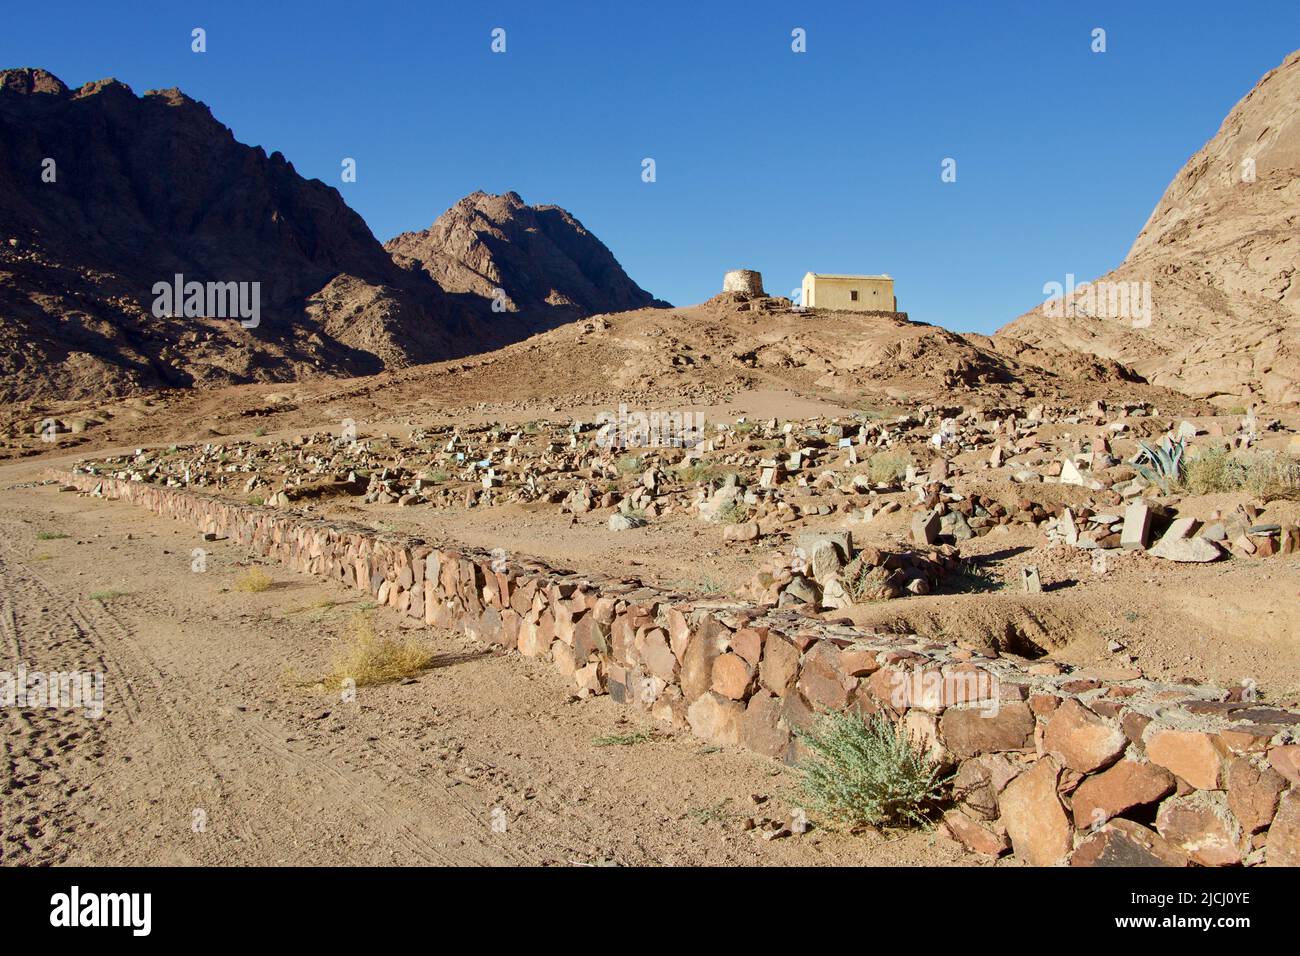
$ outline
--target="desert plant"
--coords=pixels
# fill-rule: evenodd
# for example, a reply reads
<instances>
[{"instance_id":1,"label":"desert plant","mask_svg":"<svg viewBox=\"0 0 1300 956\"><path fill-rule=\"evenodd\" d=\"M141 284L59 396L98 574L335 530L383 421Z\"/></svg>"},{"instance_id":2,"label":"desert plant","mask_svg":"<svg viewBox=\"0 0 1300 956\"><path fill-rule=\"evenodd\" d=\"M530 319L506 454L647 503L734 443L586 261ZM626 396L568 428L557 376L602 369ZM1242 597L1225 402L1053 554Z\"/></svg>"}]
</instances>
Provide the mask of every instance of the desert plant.
<instances>
[{"instance_id":1,"label":"desert plant","mask_svg":"<svg viewBox=\"0 0 1300 956\"><path fill-rule=\"evenodd\" d=\"M125 596L126 592L118 590L105 590L92 593L89 597L93 600L103 603L120 597Z\"/></svg>"},{"instance_id":2,"label":"desert plant","mask_svg":"<svg viewBox=\"0 0 1300 956\"><path fill-rule=\"evenodd\" d=\"M328 597L321 597L309 603L290 608L283 613L287 615L294 614L305 614L310 620L318 621L323 619L335 608L345 603Z\"/></svg>"},{"instance_id":3,"label":"desert plant","mask_svg":"<svg viewBox=\"0 0 1300 956\"><path fill-rule=\"evenodd\" d=\"M67 534L58 532L50 532L42 531L37 533L36 539L40 541L47 541L65 539L69 537Z\"/></svg>"},{"instance_id":4,"label":"desert plant","mask_svg":"<svg viewBox=\"0 0 1300 956\"><path fill-rule=\"evenodd\" d=\"M1265 500L1300 496L1300 463L1275 453L1233 454L1221 447L1211 447L1185 461L1183 475L1178 487L1187 493L1198 495L1243 491Z\"/></svg>"},{"instance_id":5,"label":"desert plant","mask_svg":"<svg viewBox=\"0 0 1300 956\"><path fill-rule=\"evenodd\" d=\"M869 564L859 559L854 559L840 571L839 577L841 585L854 603L865 603L886 598L894 589L897 572Z\"/></svg>"},{"instance_id":6,"label":"desert plant","mask_svg":"<svg viewBox=\"0 0 1300 956\"><path fill-rule=\"evenodd\" d=\"M750 519L750 509L739 501L733 500L718 510L717 515L717 522L727 524L740 524Z\"/></svg>"},{"instance_id":7,"label":"desert plant","mask_svg":"<svg viewBox=\"0 0 1300 956\"><path fill-rule=\"evenodd\" d=\"M729 810L731 798L727 797L715 805L706 807L692 808L689 812L694 821L701 825L724 823L737 814ZM716 752L717 748L705 748L704 752Z\"/></svg>"},{"instance_id":8,"label":"desert plant","mask_svg":"<svg viewBox=\"0 0 1300 956\"><path fill-rule=\"evenodd\" d=\"M630 733L601 736L593 739L593 746L599 747L620 746L630 746L651 741L654 736L652 731L643 730Z\"/></svg>"},{"instance_id":9,"label":"desert plant","mask_svg":"<svg viewBox=\"0 0 1300 956\"><path fill-rule=\"evenodd\" d=\"M876 484L890 484L904 477L911 462L910 458L906 453L896 452L878 452L870 457L868 464L869 476L872 482Z\"/></svg>"},{"instance_id":10,"label":"desert plant","mask_svg":"<svg viewBox=\"0 0 1300 956\"><path fill-rule=\"evenodd\" d=\"M1245 489L1256 497L1266 500L1278 498L1294 498L1300 496L1300 462L1278 454L1270 452L1247 457L1245 463Z\"/></svg>"},{"instance_id":11,"label":"desert plant","mask_svg":"<svg viewBox=\"0 0 1300 956\"><path fill-rule=\"evenodd\" d=\"M353 615L351 632L342 648L331 663L330 670L322 682L327 689L338 689L350 680L355 687L391 682L414 676L431 667L435 654L425 646L408 639L382 636L377 633L371 620L367 615L359 612Z\"/></svg>"},{"instance_id":12,"label":"desert plant","mask_svg":"<svg viewBox=\"0 0 1300 956\"><path fill-rule=\"evenodd\" d=\"M260 568L254 567L246 570L235 581L235 589L242 592L259 593L270 589L274 582L272 578Z\"/></svg>"},{"instance_id":13,"label":"desert plant","mask_svg":"<svg viewBox=\"0 0 1300 956\"><path fill-rule=\"evenodd\" d=\"M1004 586L1004 582L994 572L972 560L965 560L960 562L955 572L945 579L944 584L951 590L958 593L979 593L1001 590Z\"/></svg>"},{"instance_id":14,"label":"desert plant","mask_svg":"<svg viewBox=\"0 0 1300 956\"><path fill-rule=\"evenodd\" d=\"M730 472L721 466L699 462L689 463L682 463L677 469L679 478L686 484L702 482L724 481Z\"/></svg>"},{"instance_id":15,"label":"desert plant","mask_svg":"<svg viewBox=\"0 0 1300 956\"><path fill-rule=\"evenodd\" d=\"M1148 481L1158 485L1165 493L1169 493L1174 485L1182 479L1186 444L1185 439L1171 440L1167 435L1158 446L1144 441L1139 442L1140 450L1131 462L1139 474Z\"/></svg>"},{"instance_id":16,"label":"desert plant","mask_svg":"<svg viewBox=\"0 0 1300 956\"><path fill-rule=\"evenodd\" d=\"M924 825L942 800L946 784L941 767L916 748L911 738L891 721L877 714L864 719L861 713L834 711L821 714L809 729L796 732L809 752L799 767L800 783L811 809L826 820L847 827Z\"/></svg>"},{"instance_id":17,"label":"desert plant","mask_svg":"<svg viewBox=\"0 0 1300 956\"><path fill-rule=\"evenodd\" d=\"M1216 446L1202 450L1199 454L1189 457L1185 463L1181 489L1189 493L1198 495L1211 494L1231 491L1240 487L1242 482L1241 469L1225 448Z\"/></svg>"},{"instance_id":18,"label":"desert plant","mask_svg":"<svg viewBox=\"0 0 1300 956\"><path fill-rule=\"evenodd\" d=\"M860 417L866 420L871 421L897 417L903 410L899 406L885 405L866 405L858 413Z\"/></svg>"}]
</instances>

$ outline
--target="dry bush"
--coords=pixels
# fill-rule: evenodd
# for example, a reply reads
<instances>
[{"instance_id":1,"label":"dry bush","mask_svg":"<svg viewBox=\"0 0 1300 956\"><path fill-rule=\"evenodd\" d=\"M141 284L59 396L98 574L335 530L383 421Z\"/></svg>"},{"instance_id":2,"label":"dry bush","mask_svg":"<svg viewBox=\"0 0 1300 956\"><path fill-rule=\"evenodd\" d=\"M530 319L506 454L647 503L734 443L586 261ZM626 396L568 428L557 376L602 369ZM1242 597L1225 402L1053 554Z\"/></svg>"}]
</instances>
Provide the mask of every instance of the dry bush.
<instances>
[{"instance_id":1,"label":"dry bush","mask_svg":"<svg viewBox=\"0 0 1300 956\"><path fill-rule=\"evenodd\" d=\"M725 477L725 469L718 466L699 462L689 464L678 465L678 475L681 481L686 484L694 484L700 482L706 482Z\"/></svg>"},{"instance_id":2,"label":"dry bush","mask_svg":"<svg viewBox=\"0 0 1300 956\"><path fill-rule=\"evenodd\" d=\"M875 484L890 484L904 477L911 462L910 456L903 452L878 452L871 456L868 463L870 480Z\"/></svg>"},{"instance_id":3,"label":"dry bush","mask_svg":"<svg viewBox=\"0 0 1300 956\"><path fill-rule=\"evenodd\" d=\"M403 637L390 637L378 635L369 617L359 612L352 616L352 629L340 651L331 662L329 673L321 680L327 689L339 689L350 679L356 687L397 681L414 676L429 668L436 655L426 646Z\"/></svg>"},{"instance_id":4,"label":"dry bush","mask_svg":"<svg viewBox=\"0 0 1300 956\"><path fill-rule=\"evenodd\" d=\"M1300 497L1300 462L1272 452L1246 453L1233 454L1221 447L1211 447L1186 461L1180 489L1187 493L1197 495L1242 491L1264 500Z\"/></svg>"},{"instance_id":5,"label":"dry bush","mask_svg":"<svg viewBox=\"0 0 1300 956\"><path fill-rule=\"evenodd\" d=\"M717 522L725 524L740 524L749 520L751 511L742 501L732 501L717 511Z\"/></svg>"},{"instance_id":6,"label":"dry bush","mask_svg":"<svg viewBox=\"0 0 1300 956\"><path fill-rule=\"evenodd\" d=\"M269 590L274 582L270 575L260 568L254 567L245 571L236 579L234 587L238 591L252 593L259 593Z\"/></svg>"},{"instance_id":7,"label":"dry bush","mask_svg":"<svg viewBox=\"0 0 1300 956\"><path fill-rule=\"evenodd\" d=\"M840 581L846 592L855 604L866 603L891 597L897 591L896 580L898 574L883 567L872 566L863 561L859 557L850 562L839 574Z\"/></svg>"}]
</instances>

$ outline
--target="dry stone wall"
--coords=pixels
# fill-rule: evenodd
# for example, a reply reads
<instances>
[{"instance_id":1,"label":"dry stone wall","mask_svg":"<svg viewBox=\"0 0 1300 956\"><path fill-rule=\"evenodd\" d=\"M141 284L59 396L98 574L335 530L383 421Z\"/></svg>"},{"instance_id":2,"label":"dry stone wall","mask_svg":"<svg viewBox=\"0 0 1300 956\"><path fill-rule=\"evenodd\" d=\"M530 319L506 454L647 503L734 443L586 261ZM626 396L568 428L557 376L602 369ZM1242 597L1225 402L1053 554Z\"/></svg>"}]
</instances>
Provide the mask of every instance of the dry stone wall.
<instances>
[{"instance_id":1,"label":"dry stone wall","mask_svg":"<svg viewBox=\"0 0 1300 956\"><path fill-rule=\"evenodd\" d=\"M797 733L821 710L855 708L899 721L934 757L953 768L955 803L943 819L948 832L973 852L994 856L1011 852L1031 865L1300 865L1300 713L1252 701L1248 690L1153 682L1134 670L1113 668L1067 672L1061 665L982 653L909 635L876 634L780 608L701 600L648 587L633 579L582 575L551 568L542 562L488 553L157 485L84 473L58 473L59 480L89 494L121 499L234 541L292 569L339 582L428 625L459 628L480 640L551 661L582 697L601 693L717 744L741 744L770 757L794 763L802 749Z\"/></svg>"}]
</instances>

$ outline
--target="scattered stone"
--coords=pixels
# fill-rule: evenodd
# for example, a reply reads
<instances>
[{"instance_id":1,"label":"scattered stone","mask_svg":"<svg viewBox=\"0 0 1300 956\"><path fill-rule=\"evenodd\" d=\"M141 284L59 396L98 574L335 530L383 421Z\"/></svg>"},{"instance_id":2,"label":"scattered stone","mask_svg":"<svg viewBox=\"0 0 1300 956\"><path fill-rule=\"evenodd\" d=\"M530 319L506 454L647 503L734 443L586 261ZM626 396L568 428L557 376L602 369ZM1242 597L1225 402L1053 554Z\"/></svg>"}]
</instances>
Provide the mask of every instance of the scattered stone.
<instances>
[{"instance_id":1,"label":"scattered stone","mask_svg":"<svg viewBox=\"0 0 1300 956\"><path fill-rule=\"evenodd\" d=\"M941 520L938 514L932 511L914 515L911 527L912 540L914 544L923 546L935 544L941 531Z\"/></svg>"},{"instance_id":2,"label":"scattered stone","mask_svg":"<svg viewBox=\"0 0 1300 956\"><path fill-rule=\"evenodd\" d=\"M1124 521L1121 533L1121 547L1128 550L1140 550L1146 548L1149 538L1151 522L1151 510L1145 501L1134 501L1127 506L1124 517Z\"/></svg>"},{"instance_id":3,"label":"scattered stone","mask_svg":"<svg viewBox=\"0 0 1300 956\"><path fill-rule=\"evenodd\" d=\"M992 857L998 857L1010 850L1011 844L1005 832L1000 833L991 825L977 819L962 808L955 808L946 812L943 819L943 825L951 837L973 852Z\"/></svg>"},{"instance_id":4,"label":"scattered stone","mask_svg":"<svg viewBox=\"0 0 1300 956\"><path fill-rule=\"evenodd\" d=\"M1186 563L1206 563L1215 561L1223 556L1223 552L1213 541L1203 537L1171 539L1165 535L1148 553L1162 559Z\"/></svg>"}]
</instances>

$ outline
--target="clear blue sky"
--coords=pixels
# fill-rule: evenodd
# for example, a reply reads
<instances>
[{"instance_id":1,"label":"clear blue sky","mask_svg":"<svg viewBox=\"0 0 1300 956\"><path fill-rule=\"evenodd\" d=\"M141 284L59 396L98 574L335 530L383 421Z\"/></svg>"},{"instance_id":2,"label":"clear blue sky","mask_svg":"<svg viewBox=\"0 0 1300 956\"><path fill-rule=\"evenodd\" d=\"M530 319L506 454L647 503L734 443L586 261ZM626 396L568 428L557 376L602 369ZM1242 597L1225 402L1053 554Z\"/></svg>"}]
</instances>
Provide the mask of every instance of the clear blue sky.
<instances>
[{"instance_id":1,"label":"clear blue sky","mask_svg":"<svg viewBox=\"0 0 1300 956\"><path fill-rule=\"evenodd\" d=\"M49 68L71 86L112 75L137 90L177 86L211 107L240 141L282 151L302 174L336 185L380 239L427 225L459 197L475 189L519 192L527 202L564 205L608 244L636 282L679 305L713 295L729 267L759 268L770 292L789 293L805 271L891 273L902 306L917 319L964 331L989 331L1041 301L1044 282L1097 276L1118 263L1176 170L1214 133L1231 105L1300 43L1298 0L1067 2L865 2L526 0L522 2L162 2L34 4L10 1L0 23L0 65ZM358 182L340 182L340 161L356 157ZM206 28L208 52L191 53L190 30ZM507 53L492 54L490 31L505 28ZM791 52L791 30L806 29L807 53ZM940 182L941 161L957 160L957 182ZM1107 53L1090 52L1095 27L1107 30ZM657 182L641 182L644 157L657 161Z\"/></svg>"}]
</instances>

